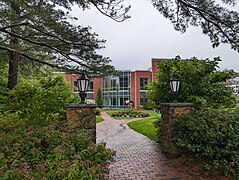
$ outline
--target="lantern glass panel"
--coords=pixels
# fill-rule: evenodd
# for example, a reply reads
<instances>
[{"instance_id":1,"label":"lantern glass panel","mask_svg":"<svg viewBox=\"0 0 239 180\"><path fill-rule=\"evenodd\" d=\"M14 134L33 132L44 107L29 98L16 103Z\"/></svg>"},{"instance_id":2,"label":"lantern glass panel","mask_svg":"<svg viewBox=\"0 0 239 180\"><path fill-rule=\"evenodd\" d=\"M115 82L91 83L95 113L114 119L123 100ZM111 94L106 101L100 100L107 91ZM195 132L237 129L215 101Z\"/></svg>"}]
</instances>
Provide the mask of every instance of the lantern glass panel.
<instances>
[{"instance_id":1,"label":"lantern glass panel","mask_svg":"<svg viewBox=\"0 0 239 180\"><path fill-rule=\"evenodd\" d=\"M83 75L77 80L78 82L78 88L80 92L86 92L88 89L89 81L90 80L86 78L85 75Z\"/></svg>"}]
</instances>

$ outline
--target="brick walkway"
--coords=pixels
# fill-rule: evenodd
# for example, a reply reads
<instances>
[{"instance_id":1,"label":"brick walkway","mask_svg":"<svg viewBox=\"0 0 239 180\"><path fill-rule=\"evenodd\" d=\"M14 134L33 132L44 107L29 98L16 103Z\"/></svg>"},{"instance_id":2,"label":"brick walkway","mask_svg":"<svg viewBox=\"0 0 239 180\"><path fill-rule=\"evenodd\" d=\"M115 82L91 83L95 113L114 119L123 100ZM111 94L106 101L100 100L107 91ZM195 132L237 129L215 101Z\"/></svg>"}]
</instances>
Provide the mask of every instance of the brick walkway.
<instances>
[{"instance_id":1,"label":"brick walkway","mask_svg":"<svg viewBox=\"0 0 239 180\"><path fill-rule=\"evenodd\" d=\"M127 180L132 179L141 180L158 180L162 179L173 180L177 180L186 179L184 180L197 179L191 177L186 173L180 170L180 168L175 166L172 162L163 155L159 147L159 144L155 142L150 140L146 137L130 129L127 125L128 122L133 121L139 119L129 120L115 120L110 117L106 113L102 112L101 116L106 120L100 123L97 123L97 142L106 141L108 147L116 150L116 156L110 166L110 170L109 177L110 180L119 180L123 179Z\"/></svg>"}]
</instances>

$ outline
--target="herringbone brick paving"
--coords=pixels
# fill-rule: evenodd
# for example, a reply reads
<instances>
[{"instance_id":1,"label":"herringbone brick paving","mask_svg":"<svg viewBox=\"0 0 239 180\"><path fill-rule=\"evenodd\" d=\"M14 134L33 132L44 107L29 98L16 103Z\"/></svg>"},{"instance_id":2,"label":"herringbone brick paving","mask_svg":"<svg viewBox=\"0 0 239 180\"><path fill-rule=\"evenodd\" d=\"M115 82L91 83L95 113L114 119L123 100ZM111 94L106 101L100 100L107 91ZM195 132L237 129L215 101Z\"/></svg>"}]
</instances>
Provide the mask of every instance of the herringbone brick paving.
<instances>
[{"instance_id":1,"label":"herringbone brick paving","mask_svg":"<svg viewBox=\"0 0 239 180\"><path fill-rule=\"evenodd\" d=\"M97 142L105 141L108 147L116 150L116 155L113 162L109 165L109 174L107 178L110 180L119 180L123 179L128 180L132 179L137 180L158 180L162 179L173 180L184 180L197 179L196 177L192 177L175 165L168 159L161 152L159 144L136 132L130 129L127 125L128 122L137 120L139 119L127 120L115 120L108 115L102 111L101 116L106 120L100 123L97 123Z\"/></svg>"}]
</instances>

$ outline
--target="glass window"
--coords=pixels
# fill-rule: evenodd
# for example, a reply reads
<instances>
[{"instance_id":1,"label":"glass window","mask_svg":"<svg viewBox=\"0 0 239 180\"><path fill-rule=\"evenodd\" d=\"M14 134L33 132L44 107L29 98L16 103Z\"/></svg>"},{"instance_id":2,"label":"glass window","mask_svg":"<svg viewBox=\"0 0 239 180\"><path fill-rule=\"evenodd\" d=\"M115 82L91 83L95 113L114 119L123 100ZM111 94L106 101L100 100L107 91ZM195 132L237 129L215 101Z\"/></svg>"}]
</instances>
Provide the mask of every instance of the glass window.
<instances>
[{"instance_id":1,"label":"glass window","mask_svg":"<svg viewBox=\"0 0 239 180\"><path fill-rule=\"evenodd\" d=\"M89 99L93 100L94 98L94 93L87 93L87 99Z\"/></svg>"},{"instance_id":2,"label":"glass window","mask_svg":"<svg viewBox=\"0 0 239 180\"><path fill-rule=\"evenodd\" d=\"M113 98L111 99L112 103L113 106L117 105L116 102L116 98Z\"/></svg>"},{"instance_id":3,"label":"glass window","mask_svg":"<svg viewBox=\"0 0 239 180\"><path fill-rule=\"evenodd\" d=\"M94 91L94 85L93 81L90 81L89 84L89 90L87 91L92 92Z\"/></svg>"},{"instance_id":4,"label":"glass window","mask_svg":"<svg viewBox=\"0 0 239 180\"><path fill-rule=\"evenodd\" d=\"M147 102L148 98L147 100L146 92L140 92L140 106L142 106L146 103L144 102Z\"/></svg>"},{"instance_id":5,"label":"glass window","mask_svg":"<svg viewBox=\"0 0 239 180\"><path fill-rule=\"evenodd\" d=\"M124 72L119 72L119 76L113 77L108 77L104 78L103 82L103 96L104 102L103 107L112 108L124 108L124 101L127 101L125 100L130 99L130 71L122 71Z\"/></svg>"},{"instance_id":6,"label":"glass window","mask_svg":"<svg viewBox=\"0 0 239 180\"><path fill-rule=\"evenodd\" d=\"M140 78L140 90L146 90L146 88L148 84L148 78Z\"/></svg>"}]
</instances>

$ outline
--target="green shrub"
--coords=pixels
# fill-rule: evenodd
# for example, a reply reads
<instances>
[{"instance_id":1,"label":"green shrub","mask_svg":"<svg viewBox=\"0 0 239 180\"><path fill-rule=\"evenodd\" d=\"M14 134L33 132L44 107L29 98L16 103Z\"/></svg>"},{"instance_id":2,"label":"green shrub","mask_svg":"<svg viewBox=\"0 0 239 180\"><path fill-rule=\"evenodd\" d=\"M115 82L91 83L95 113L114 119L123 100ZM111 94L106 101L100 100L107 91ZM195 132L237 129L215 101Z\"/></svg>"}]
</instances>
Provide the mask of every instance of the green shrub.
<instances>
[{"instance_id":1,"label":"green shrub","mask_svg":"<svg viewBox=\"0 0 239 180\"><path fill-rule=\"evenodd\" d=\"M208 107L216 108L229 107L235 107L236 103L235 96L231 88L227 87L226 80L230 78L233 74L233 71L223 71L221 72L217 70L219 62L222 61L218 57L211 60L207 59L202 61L203 60L198 60L194 57L189 60L178 60L181 58L177 56L175 60L162 61L158 61L158 81L151 83L147 96L151 100L157 105L163 102L168 102L172 101L172 96L170 92L170 87L169 82L174 72L176 72L180 81L180 86L179 93L177 99L180 102L192 102L197 108Z\"/></svg>"},{"instance_id":2,"label":"green shrub","mask_svg":"<svg viewBox=\"0 0 239 180\"><path fill-rule=\"evenodd\" d=\"M234 109L214 110L209 109L202 111L198 111L193 114L181 116L177 116L177 141L178 145L182 148L190 151L194 153L199 156L203 156L208 158L211 162L213 166L222 169L225 175L233 175L237 178L239 178L239 118L238 109Z\"/></svg>"},{"instance_id":3,"label":"green shrub","mask_svg":"<svg viewBox=\"0 0 239 180\"><path fill-rule=\"evenodd\" d=\"M103 179L104 173L108 172L107 167L111 159L114 152L105 148L105 144L100 144L96 145L90 142L89 139L84 136L77 133L68 132L67 128L63 126L61 129L57 130L53 127L43 128L38 128L31 126L19 129L15 126L15 132L22 135L19 141L7 146L1 147L0 160L0 179L67 179Z\"/></svg>"},{"instance_id":4,"label":"green shrub","mask_svg":"<svg viewBox=\"0 0 239 180\"><path fill-rule=\"evenodd\" d=\"M77 99L73 97L71 93L70 86L66 82L63 77L59 76L54 78L43 78L39 80L32 79L28 80L22 79L13 90L10 90L6 95L1 110L4 115L5 116L12 113L16 114L20 119L26 119L29 124L40 125L46 125L50 123L55 122L66 119L66 107L68 103L73 102Z\"/></svg>"},{"instance_id":5,"label":"green shrub","mask_svg":"<svg viewBox=\"0 0 239 180\"><path fill-rule=\"evenodd\" d=\"M153 102L151 100L147 100L144 104L143 106L145 110L152 110L154 106Z\"/></svg>"}]
</instances>

